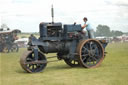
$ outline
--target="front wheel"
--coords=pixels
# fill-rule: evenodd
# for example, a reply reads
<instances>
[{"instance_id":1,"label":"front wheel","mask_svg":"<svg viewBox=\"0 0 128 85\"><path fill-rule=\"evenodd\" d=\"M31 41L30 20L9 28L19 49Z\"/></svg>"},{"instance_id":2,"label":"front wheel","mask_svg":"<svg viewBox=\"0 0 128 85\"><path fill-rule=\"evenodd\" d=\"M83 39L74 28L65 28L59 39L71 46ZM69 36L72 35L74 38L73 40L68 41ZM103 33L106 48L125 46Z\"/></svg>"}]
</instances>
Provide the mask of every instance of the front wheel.
<instances>
[{"instance_id":1,"label":"front wheel","mask_svg":"<svg viewBox=\"0 0 128 85\"><path fill-rule=\"evenodd\" d=\"M21 57L20 62L21 67L26 71L30 73L34 73L43 71L43 70L46 66L47 65L47 61L45 55L44 55L40 52L38 52L38 60L35 60L34 52L32 51L26 51L28 52L24 52L26 53Z\"/></svg>"}]
</instances>

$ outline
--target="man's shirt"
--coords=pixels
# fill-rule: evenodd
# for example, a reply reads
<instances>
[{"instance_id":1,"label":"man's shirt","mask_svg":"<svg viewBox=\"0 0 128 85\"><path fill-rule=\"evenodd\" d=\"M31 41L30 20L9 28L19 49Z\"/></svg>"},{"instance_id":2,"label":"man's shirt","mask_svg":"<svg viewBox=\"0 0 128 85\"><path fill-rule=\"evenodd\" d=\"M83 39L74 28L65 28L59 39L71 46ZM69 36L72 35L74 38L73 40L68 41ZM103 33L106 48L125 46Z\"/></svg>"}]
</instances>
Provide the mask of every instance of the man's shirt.
<instances>
[{"instance_id":1,"label":"man's shirt","mask_svg":"<svg viewBox=\"0 0 128 85\"><path fill-rule=\"evenodd\" d=\"M88 30L93 30L91 24L87 21L88 22L83 23L87 25L83 30L85 31Z\"/></svg>"}]
</instances>

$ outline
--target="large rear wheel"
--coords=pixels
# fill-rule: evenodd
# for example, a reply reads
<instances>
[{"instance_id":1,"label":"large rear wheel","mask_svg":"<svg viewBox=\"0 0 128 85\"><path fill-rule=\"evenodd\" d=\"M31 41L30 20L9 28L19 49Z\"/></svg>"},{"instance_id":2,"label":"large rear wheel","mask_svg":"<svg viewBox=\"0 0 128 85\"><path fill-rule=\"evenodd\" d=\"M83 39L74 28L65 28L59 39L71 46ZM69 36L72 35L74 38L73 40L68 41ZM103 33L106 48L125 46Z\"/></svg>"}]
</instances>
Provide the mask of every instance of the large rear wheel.
<instances>
[{"instance_id":1,"label":"large rear wheel","mask_svg":"<svg viewBox=\"0 0 128 85\"><path fill-rule=\"evenodd\" d=\"M92 39L87 39L89 40L84 40L80 41L80 42L77 47L77 52L79 56L79 61L82 66L88 68L92 68L96 67L100 65L104 58L104 50L100 42L96 40Z\"/></svg>"}]
</instances>

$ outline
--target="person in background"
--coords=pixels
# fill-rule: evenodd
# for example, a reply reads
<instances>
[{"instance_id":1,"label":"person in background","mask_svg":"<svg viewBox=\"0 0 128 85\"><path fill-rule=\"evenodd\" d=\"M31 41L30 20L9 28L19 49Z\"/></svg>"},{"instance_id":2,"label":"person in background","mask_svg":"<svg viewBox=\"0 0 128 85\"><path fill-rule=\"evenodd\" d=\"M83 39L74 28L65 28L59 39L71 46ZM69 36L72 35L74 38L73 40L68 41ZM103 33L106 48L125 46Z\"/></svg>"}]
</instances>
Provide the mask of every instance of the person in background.
<instances>
[{"instance_id":1,"label":"person in background","mask_svg":"<svg viewBox=\"0 0 128 85\"><path fill-rule=\"evenodd\" d=\"M86 33L87 30L88 36L91 40L92 39L94 38L94 33L93 29L88 21L87 17L84 17L83 19L84 23L83 27L82 25L83 33Z\"/></svg>"}]
</instances>

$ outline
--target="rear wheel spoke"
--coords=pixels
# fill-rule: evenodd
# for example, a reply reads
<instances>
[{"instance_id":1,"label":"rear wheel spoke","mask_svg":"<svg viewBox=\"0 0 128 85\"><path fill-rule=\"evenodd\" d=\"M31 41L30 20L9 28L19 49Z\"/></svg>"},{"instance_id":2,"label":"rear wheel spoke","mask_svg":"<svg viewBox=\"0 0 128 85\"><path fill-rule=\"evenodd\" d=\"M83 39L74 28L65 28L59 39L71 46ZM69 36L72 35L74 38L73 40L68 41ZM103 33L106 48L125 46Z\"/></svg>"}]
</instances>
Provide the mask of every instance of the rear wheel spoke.
<instances>
[{"instance_id":1,"label":"rear wheel spoke","mask_svg":"<svg viewBox=\"0 0 128 85\"><path fill-rule=\"evenodd\" d=\"M89 55L89 54L83 54L82 57L90 56Z\"/></svg>"},{"instance_id":2,"label":"rear wheel spoke","mask_svg":"<svg viewBox=\"0 0 128 85\"><path fill-rule=\"evenodd\" d=\"M94 61L95 59L96 61L98 60L94 57L92 57Z\"/></svg>"},{"instance_id":3,"label":"rear wheel spoke","mask_svg":"<svg viewBox=\"0 0 128 85\"><path fill-rule=\"evenodd\" d=\"M83 60L83 63L86 59L86 58L85 56L82 60Z\"/></svg>"}]
</instances>

